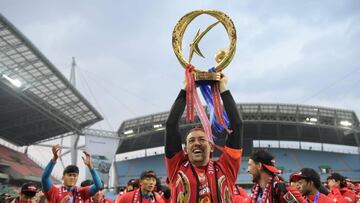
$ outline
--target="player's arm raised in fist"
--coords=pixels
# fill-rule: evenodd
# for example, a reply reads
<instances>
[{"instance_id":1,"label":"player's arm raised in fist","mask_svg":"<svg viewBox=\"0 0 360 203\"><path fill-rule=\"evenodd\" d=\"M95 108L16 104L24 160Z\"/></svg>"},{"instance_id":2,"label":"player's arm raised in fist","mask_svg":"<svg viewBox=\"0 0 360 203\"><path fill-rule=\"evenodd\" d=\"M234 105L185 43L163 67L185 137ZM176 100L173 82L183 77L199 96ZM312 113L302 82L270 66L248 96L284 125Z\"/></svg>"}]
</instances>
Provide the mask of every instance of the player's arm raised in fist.
<instances>
[{"instance_id":1,"label":"player's arm raised in fist","mask_svg":"<svg viewBox=\"0 0 360 203\"><path fill-rule=\"evenodd\" d=\"M84 151L83 152L85 156L82 157L83 160L85 165L88 166L89 169L92 169L93 168L92 159L91 161L91 156L88 152Z\"/></svg>"},{"instance_id":2,"label":"player's arm raised in fist","mask_svg":"<svg viewBox=\"0 0 360 203\"><path fill-rule=\"evenodd\" d=\"M60 155L61 148L59 144L56 144L52 146L52 150L53 156L52 160L55 162L56 162Z\"/></svg>"}]
</instances>

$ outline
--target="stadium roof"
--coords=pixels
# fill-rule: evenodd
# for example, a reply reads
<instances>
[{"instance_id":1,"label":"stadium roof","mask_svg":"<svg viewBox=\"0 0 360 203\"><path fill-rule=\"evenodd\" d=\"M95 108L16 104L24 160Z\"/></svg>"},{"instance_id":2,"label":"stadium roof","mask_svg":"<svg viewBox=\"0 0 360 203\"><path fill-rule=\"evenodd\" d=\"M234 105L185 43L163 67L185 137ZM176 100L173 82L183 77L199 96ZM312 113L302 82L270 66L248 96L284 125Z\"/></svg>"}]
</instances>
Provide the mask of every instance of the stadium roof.
<instances>
[{"instance_id":1,"label":"stadium roof","mask_svg":"<svg viewBox=\"0 0 360 203\"><path fill-rule=\"evenodd\" d=\"M103 119L96 110L70 83L40 51L15 27L3 16L0 13L0 115L0 136L8 141L18 145L27 145L48 138L71 131L80 132L83 128Z\"/></svg>"},{"instance_id":2,"label":"stadium roof","mask_svg":"<svg viewBox=\"0 0 360 203\"><path fill-rule=\"evenodd\" d=\"M252 103L250 104L237 104L237 107L244 121L244 146L252 145L252 140L277 140L300 141L359 146L359 133L346 134L345 132L359 127L359 121L354 111L312 106L289 104L274 104ZM117 153L137 150L146 148L162 146L164 143L164 131L166 122L169 112L160 113L124 121L117 132L123 141L119 147ZM196 116L195 123L190 123L185 120L185 113L180 121L180 130L183 135L191 128L200 125L200 122ZM221 135L218 144L221 145L226 135Z\"/></svg>"}]
</instances>

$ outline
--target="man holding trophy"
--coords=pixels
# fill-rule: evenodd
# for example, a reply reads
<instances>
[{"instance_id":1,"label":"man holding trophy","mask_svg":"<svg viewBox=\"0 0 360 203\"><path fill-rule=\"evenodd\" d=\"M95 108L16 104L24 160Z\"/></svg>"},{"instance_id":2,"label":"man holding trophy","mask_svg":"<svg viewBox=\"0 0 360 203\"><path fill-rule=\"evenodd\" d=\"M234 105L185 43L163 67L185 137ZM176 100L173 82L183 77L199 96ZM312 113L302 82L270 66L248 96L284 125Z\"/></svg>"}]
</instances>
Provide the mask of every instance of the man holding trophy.
<instances>
[{"instance_id":1,"label":"man holding trophy","mask_svg":"<svg viewBox=\"0 0 360 203\"><path fill-rule=\"evenodd\" d=\"M234 55L236 46L236 31L233 23L229 17L221 11L213 10L196 10L187 14L180 19L174 28L172 42L174 52L182 66L185 68L186 78L185 88L180 91L171 109L166 125L165 150L167 174L170 180L171 196L172 203L228 203L238 201L233 198L233 192L240 166L242 153L242 143L243 123L237 109L236 104L230 92L226 87L228 78L220 72L231 62ZM287 186L279 180L276 185L271 183L277 178L277 170L272 162L274 158L270 156L266 159L256 159L258 153L254 153L249 162L254 161L254 167L250 164L248 168L250 174L268 174L266 170L261 170L268 165L274 172L269 175L268 187L264 191L257 180L254 185L250 202L306 202L296 188ZM227 31L230 42L228 48L219 50L215 56L216 66L207 72L200 70L190 63L194 53L204 57L198 46L204 35L220 22ZM198 31L190 46L189 59L185 59L182 53L182 40L186 29L193 19L204 13L218 19L202 32ZM190 129L185 136L185 146L183 150L179 123L186 106L186 121L194 121L194 108L203 126ZM212 131L220 132L226 130L227 138L224 148L216 145L213 138L216 133ZM198 86L206 102L210 117L209 121L197 93ZM215 146L223 153L217 161L212 158ZM272 188L278 188L279 193L274 193ZM225 111L221 109L223 104Z\"/></svg>"},{"instance_id":2,"label":"man holding trophy","mask_svg":"<svg viewBox=\"0 0 360 203\"><path fill-rule=\"evenodd\" d=\"M174 30L173 37L173 45L175 53L182 64L186 69L186 90L181 90L172 107L166 125L165 149L167 173L170 180L170 185L172 192L172 202L191 203L195 202L208 203L233 202L232 197L232 188L235 183L240 166L242 151L240 148L241 144L242 128L242 121L236 107L236 104L230 92L226 87L227 81L227 77L219 73L230 61L235 51L236 34L232 21L222 12L210 10L197 10L186 15L179 21ZM201 72L184 59L181 52L181 46L182 36L188 24L197 16L203 14L211 15L218 19L227 29L231 43L229 51L221 52L216 57L218 64L215 68L215 72ZM212 138L211 127L203 110L201 104L197 103L199 100L196 91L195 80L197 84L204 82L212 86L214 110L218 112L217 119L218 121L228 133L227 141L220 157L218 161L213 160L212 155L215 145ZM181 135L179 131L179 123L186 106L188 115L193 113L194 104L203 126L191 129L187 134L185 140L185 150L182 149ZM196 37L191 45L190 60L192 56L192 50L199 55L199 50L197 44L205 33L218 23L213 23L205 32L196 34ZM216 95L221 96L229 122L228 128L224 122L218 115L223 115L221 104L216 106ZM190 120L194 118L190 116Z\"/></svg>"}]
</instances>

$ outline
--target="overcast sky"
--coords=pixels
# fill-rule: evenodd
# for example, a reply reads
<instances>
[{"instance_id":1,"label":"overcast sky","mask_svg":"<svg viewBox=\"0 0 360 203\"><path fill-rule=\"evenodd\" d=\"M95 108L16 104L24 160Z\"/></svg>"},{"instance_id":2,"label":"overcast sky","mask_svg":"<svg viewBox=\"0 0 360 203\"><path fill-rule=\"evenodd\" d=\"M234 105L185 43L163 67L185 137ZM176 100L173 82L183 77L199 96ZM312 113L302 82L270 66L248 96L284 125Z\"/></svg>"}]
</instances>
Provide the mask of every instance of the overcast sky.
<instances>
[{"instance_id":1,"label":"overcast sky","mask_svg":"<svg viewBox=\"0 0 360 203\"><path fill-rule=\"evenodd\" d=\"M173 52L171 42L172 31L179 18L189 11L200 9L218 9L228 14L234 22L237 30L237 51L233 61L224 72L229 76L229 87L237 102L254 102L287 103L316 105L354 110L360 115L360 1L355 0L293 1L282 0L276 1L255 0L241 1L196 1L176 0L142 1L138 0L120 1L69 1L32 0L32 1L0 0L0 12L32 41L51 62L68 78L70 70L71 58L75 55L78 66L77 79L77 87L88 100L96 107L106 120L95 125L95 128L117 130L123 120L168 110L182 85L184 73ZM228 41L223 27L218 24L199 45L207 59L194 56L194 63L207 67L214 65L213 55L218 48L227 46ZM189 43L198 28L203 29L215 21L210 17L202 16L190 26L184 41L184 51L187 56Z\"/></svg>"}]
</instances>

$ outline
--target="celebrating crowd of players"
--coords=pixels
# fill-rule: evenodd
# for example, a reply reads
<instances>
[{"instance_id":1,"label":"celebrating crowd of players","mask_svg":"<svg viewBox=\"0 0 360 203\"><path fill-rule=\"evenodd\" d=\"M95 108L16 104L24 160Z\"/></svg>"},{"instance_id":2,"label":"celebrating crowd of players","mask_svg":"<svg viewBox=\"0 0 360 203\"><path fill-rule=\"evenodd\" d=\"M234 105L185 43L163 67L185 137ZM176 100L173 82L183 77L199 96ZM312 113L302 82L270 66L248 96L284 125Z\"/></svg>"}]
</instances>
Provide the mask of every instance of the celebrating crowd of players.
<instances>
[{"instance_id":1,"label":"celebrating crowd of players","mask_svg":"<svg viewBox=\"0 0 360 203\"><path fill-rule=\"evenodd\" d=\"M162 185L154 171L146 170L141 174L138 180L129 180L127 187L123 192L119 193L114 201L118 203L238 203L275 203L279 202L322 203L360 203L360 186L354 184L340 174L334 173L328 177L326 186L321 183L319 174L314 169L304 168L292 174L289 178L289 183L285 182L280 175L280 171L275 167L275 158L266 150L258 150L249 157L247 170L252 179L254 186L249 194L241 187L236 186L236 181L240 166L242 154L241 146L244 135L242 133L243 124L230 91L226 87L227 79L224 75L220 81L219 86L224 107L229 119L229 132L225 146L221 148L222 154L217 161L212 158L215 146L202 128L195 128L189 131L185 137L185 146L183 150L179 126L179 122L186 106L186 90L181 90L172 107L166 124L165 147L165 156L168 179L167 183ZM33 183L24 184L18 198L11 201L3 194L1 198L1 202L23 203L28 202L73 203L87 202L96 203L113 203L113 200L105 198L103 184L93 167L90 153L84 152L83 162L89 169L92 176L92 180L83 181L80 188L76 186L78 179L79 170L77 166L73 165L68 166L64 169L62 186L57 187L53 184L50 176L53 168L59 156L60 146L55 144L52 149L53 157L44 170L42 178L42 188L41 193Z\"/></svg>"}]
</instances>

